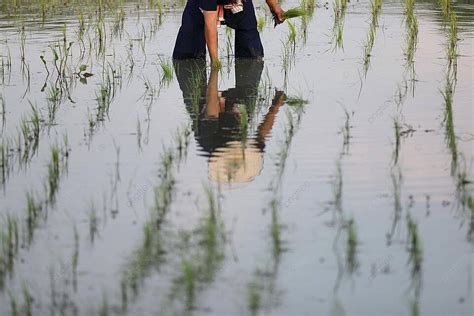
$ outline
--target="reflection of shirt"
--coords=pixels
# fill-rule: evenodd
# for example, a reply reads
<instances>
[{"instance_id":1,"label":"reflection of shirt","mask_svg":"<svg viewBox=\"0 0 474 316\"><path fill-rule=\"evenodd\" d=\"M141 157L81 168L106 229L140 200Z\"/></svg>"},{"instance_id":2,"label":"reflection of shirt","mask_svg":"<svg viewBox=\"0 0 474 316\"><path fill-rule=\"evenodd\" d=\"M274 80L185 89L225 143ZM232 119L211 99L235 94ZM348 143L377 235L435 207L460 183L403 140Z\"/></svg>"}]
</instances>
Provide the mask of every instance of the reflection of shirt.
<instances>
[{"instance_id":1,"label":"reflection of shirt","mask_svg":"<svg viewBox=\"0 0 474 316\"><path fill-rule=\"evenodd\" d=\"M217 5L222 5L227 4L231 2L231 0L198 0L199 2L199 6L202 10L207 11L216 11L217 9Z\"/></svg>"}]
</instances>

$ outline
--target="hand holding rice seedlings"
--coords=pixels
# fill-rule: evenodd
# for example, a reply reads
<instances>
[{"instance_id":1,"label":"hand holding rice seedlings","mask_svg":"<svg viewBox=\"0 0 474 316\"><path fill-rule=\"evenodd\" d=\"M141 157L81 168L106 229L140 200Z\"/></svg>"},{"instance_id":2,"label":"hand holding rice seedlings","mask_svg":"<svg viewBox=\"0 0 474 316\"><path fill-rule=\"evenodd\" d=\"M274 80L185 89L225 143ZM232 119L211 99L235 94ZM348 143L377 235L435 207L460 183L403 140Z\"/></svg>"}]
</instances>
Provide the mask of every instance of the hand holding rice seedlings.
<instances>
[{"instance_id":1,"label":"hand holding rice seedlings","mask_svg":"<svg viewBox=\"0 0 474 316\"><path fill-rule=\"evenodd\" d=\"M296 8L292 8L284 12L283 13L282 15L285 20L293 18L306 16L306 14L307 14L305 9L301 7L294 7ZM275 27L279 24L277 20L275 15L273 15L274 23L274 27Z\"/></svg>"},{"instance_id":2,"label":"hand holding rice seedlings","mask_svg":"<svg viewBox=\"0 0 474 316\"><path fill-rule=\"evenodd\" d=\"M283 16L286 20L287 19L304 16L307 14L305 8L301 7L296 7L289 9L283 13Z\"/></svg>"}]
</instances>

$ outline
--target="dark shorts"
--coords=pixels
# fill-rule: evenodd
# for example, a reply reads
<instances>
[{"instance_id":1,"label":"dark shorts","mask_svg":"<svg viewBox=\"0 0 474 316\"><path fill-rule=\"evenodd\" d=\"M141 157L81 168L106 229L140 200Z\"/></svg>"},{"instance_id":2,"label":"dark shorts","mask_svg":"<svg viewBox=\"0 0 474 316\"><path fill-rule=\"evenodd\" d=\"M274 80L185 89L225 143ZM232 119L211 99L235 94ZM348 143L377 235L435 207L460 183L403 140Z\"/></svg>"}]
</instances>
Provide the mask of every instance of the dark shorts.
<instances>
[{"instance_id":1,"label":"dark shorts","mask_svg":"<svg viewBox=\"0 0 474 316\"><path fill-rule=\"evenodd\" d=\"M182 23L178 33L173 53L173 59L205 58L206 54L206 45L204 31L204 18L199 6L199 0L188 0L182 16ZM244 3L243 11L233 15L230 10L224 10L225 24L235 30L235 58L258 58L263 57L264 53L263 48L257 28L257 23L254 6L251 0L246 0Z\"/></svg>"}]
</instances>

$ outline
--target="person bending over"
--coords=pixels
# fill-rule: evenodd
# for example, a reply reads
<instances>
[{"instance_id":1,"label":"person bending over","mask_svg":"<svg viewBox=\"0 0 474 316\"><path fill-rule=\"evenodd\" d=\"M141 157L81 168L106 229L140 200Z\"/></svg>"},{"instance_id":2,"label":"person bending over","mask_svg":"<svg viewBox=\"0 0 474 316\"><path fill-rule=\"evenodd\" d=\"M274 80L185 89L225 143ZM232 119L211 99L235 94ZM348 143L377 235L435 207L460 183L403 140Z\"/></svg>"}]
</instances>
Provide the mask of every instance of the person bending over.
<instances>
[{"instance_id":1,"label":"person bending over","mask_svg":"<svg viewBox=\"0 0 474 316\"><path fill-rule=\"evenodd\" d=\"M218 54L218 49L217 26L223 23L235 30L235 58L261 58L265 55L257 27L257 23L254 6L251 0L188 0L182 16L182 23L178 33L173 53L173 59L197 59L206 57L206 45L209 52L211 62L213 66L219 65ZM284 21L283 14L284 12L276 0L265 0L274 16L276 24L280 24Z\"/></svg>"}]
</instances>

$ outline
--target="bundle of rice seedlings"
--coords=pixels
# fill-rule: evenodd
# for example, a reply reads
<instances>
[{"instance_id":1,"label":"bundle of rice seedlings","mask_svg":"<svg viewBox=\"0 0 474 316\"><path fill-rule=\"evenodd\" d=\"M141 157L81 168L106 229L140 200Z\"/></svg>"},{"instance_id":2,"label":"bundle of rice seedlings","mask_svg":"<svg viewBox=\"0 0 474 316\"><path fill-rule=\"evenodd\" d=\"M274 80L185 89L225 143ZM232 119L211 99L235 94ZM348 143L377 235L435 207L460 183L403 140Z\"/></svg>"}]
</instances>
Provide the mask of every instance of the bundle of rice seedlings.
<instances>
[{"instance_id":1,"label":"bundle of rice seedlings","mask_svg":"<svg viewBox=\"0 0 474 316\"><path fill-rule=\"evenodd\" d=\"M283 18L286 19L304 16L306 16L307 13L305 9L301 7L296 7L288 10L283 13ZM277 20L275 15L274 14L273 18L275 22L275 26L278 25Z\"/></svg>"}]
</instances>

